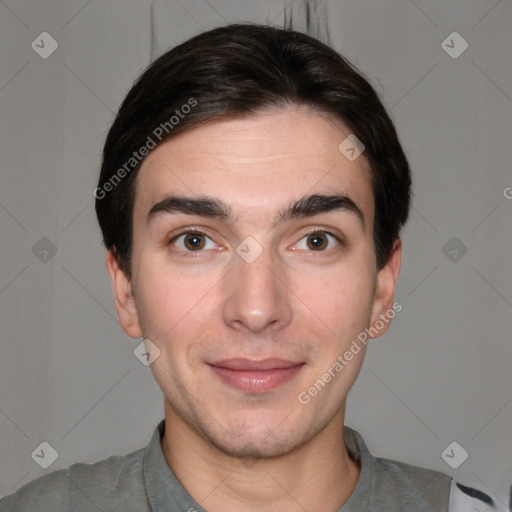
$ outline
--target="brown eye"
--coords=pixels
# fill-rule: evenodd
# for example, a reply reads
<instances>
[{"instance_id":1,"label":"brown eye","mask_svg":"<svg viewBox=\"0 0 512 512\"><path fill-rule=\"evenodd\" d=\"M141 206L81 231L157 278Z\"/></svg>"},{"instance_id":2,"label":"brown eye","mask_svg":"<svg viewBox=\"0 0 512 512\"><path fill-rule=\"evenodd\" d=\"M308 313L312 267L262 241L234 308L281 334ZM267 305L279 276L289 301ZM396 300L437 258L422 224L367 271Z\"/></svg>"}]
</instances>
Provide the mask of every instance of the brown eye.
<instances>
[{"instance_id":1,"label":"brown eye","mask_svg":"<svg viewBox=\"0 0 512 512\"><path fill-rule=\"evenodd\" d=\"M189 233L184 235L184 246L188 249L193 251L203 248L205 244L204 235L197 233Z\"/></svg>"},{"instance_id":2,"label":"brown eye","mask_svg":"<svg viewBox=\"0 0 512 512\"><path fill-rule=\"evenodd\" d=\"M308 248L315 250L323 250L328 245L328 241L325 233L315 233L307 236L307 242Z\"/></svg>"},{"instance_id":3,"label":"brown eye","mask_svg":"<svg viewBox=\"0 0 512 512\"><path fill-rule=\"evenodd\" d=\"M178 249L182 253L203 252L209 249L215 249L215 244L211 239L211 238L201 231L190 230L184 231L170 240L168 245L171 245Z\"/></svg>"},{"instance_id":4,"label":"brown eye","mask_svg":"<svg viewBox=\"0 0 512 512\"><path fill-rule=\"evenodd\" d=\"M316 230L306 235L298 242L297 247L301 250L312 252L329 252L339 246L341 246L341 241L339 237L327 231Z\"/></svg>"}]
</instances>

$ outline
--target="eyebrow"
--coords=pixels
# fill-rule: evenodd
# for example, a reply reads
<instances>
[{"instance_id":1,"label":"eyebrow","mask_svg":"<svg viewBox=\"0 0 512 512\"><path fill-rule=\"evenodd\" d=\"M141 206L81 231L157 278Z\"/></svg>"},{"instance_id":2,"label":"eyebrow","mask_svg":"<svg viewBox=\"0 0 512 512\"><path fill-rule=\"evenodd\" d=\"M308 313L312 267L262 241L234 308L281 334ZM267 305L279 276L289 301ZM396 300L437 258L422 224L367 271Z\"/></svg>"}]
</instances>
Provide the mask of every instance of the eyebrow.
<instances>
[{"instance_id":1,"label":"eyebrow","mask_svg":"<svg viewBox=\"0 0 512 512\"><path fill-rule=\"evenodd\" d=\"M365 226L365 218L363 212L351 198L345 195L327 195L313 194L301 198L291 203L286 207L279 210L277 217L273 222L273 228L290 219L309 217L323 213L328 213L334 211L344 211L354 213L360 219L364 232ZM232 210L230 206L218 199L207 196L192 197L176 196L168 196L151 207L146 218L149 225L153 219L162 214L179 214L194 215L225 220L231 219Z\"/></svg>"}]
</instances>

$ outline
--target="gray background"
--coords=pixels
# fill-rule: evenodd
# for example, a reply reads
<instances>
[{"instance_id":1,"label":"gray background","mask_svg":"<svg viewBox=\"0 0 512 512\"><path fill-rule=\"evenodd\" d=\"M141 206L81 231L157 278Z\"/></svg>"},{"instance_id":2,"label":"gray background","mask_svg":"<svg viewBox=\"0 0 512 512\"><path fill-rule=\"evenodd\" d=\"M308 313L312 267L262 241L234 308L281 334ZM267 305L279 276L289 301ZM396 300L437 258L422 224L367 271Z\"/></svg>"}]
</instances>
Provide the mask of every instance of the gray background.
<instances>
[{"instance_id":1,"label":"gray background","mask_svg":"<svg viewBox=\"0 0 512 512\"><path fill-rule=\"evenodd\" d=\"M229 22L250 21L282 25L291 12L299 29L307 9L301 0L285 1L193 0L145 2L141 0L47 0L43 2L5 0L0 2L0 306L1 338L0 379L0 495L8 494L48 471L129 452L146 445L163 413L163 398L149 370L132 354L139 341L126 337L118 325L92 198L104 139L115 112L132 83L149 62L165 49L203 30ZM512 98L512 1L349 0L310 5L311 12L327 10L327 17L316 21L310 31L324 37L328 25L332 44L365 73L380 94L395 123L414 172L415 184L414 208L404 234L404 262L396 299L404 305L386 336L371 343L362 373L349 398L347 423L362 433L374 454L444 471L506 503L512 475L512 347L510 341L512 305L511 242L512 188ZM60 455L48 470L41 469L30 456L41 441L48 441ZM450 468L440 454L454 440L470 454L458 470ZM30 45L45 30L60 44L51 56L43 60ZM458 58L452 58L441 45L454 30L470 45ZM46 241L36 244L45 236L58 248L53 256ZM447 42L458 51L459 42Z\"/></svg>"}]
</instances>

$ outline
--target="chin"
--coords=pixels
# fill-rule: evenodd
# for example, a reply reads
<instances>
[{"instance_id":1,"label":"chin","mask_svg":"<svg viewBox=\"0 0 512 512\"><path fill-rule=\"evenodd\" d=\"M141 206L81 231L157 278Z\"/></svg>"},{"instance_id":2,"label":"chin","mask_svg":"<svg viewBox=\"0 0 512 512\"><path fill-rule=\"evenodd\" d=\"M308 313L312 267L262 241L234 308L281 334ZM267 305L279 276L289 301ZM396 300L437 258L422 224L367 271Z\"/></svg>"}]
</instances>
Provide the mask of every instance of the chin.
<instances>
[{"instance_id":1,"label":"chin","mask_svg":"<svg viewBox=\"0 0 512 512\"><path fill-rule=\"evenodd\" d=\"M293 416L281 413L278 419L273 413L266 421L259 414L259 418L253 420L239 417L237 422L226 429L218 426L214 429L203 429L202 435L216 448L227 455L239 458L251 458L255 459L276 458L291 453L307 442L315 433L314 429L307 429L302 421L296 425L286 422Z\"/></svg>"}]
</instances>

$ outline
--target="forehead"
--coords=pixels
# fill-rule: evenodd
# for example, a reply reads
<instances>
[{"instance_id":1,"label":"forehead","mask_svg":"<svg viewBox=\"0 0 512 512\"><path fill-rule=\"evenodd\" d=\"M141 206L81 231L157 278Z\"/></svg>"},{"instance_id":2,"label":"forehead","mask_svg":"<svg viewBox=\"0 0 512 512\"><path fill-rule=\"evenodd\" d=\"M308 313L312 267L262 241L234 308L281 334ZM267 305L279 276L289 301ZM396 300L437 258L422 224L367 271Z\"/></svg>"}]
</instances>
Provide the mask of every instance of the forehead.
<instances>
[{"instance_id":1,"label":"forehead","mask_svg":"<svg viewBox=\"0 0 512 512\"><path fill-rule=\"evenodd\" d=\"M370 171L364 153L352 162L337 147L350 134L349 130L325 115L301 108L289 108L243 117L218 119L192 128L165 142L150 153L143 162L136 181L135 215L146 215L152 206L169 195L196 196L209 196L218 198L230 206L236 219L262 217L273 213L286 204L306 195L319 194L343 194L349 196L363 212L369 223L373 222L374 207Z\"/></svg>"}]
</instances>

